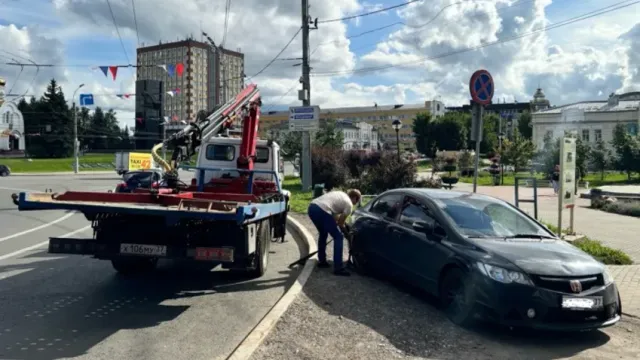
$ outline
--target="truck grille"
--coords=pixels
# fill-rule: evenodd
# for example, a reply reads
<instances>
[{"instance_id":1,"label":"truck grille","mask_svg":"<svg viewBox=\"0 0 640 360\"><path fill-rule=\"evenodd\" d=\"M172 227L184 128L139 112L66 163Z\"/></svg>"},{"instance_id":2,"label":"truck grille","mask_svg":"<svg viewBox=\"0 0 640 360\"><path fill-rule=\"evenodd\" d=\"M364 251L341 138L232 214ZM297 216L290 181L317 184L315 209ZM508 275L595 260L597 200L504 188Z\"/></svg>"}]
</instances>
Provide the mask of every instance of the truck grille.
<instances>
[{"instance_id":1,"label":"truck grille","mask_svg":"<svg viewBox=\"0 0 640 360\"><path fill-rule=\"evenodd\" d=\"M596 275L592 275L576 277L566 277L544 276L536 275L532 276L533 283L539 287L550 290L560 292L572 294L575 293L571 287L571 281L580 281L582 291L588 290L594 287L603 286L604 284L604 280L602 274L598 274Z\"/></svg>"}]
</instances>

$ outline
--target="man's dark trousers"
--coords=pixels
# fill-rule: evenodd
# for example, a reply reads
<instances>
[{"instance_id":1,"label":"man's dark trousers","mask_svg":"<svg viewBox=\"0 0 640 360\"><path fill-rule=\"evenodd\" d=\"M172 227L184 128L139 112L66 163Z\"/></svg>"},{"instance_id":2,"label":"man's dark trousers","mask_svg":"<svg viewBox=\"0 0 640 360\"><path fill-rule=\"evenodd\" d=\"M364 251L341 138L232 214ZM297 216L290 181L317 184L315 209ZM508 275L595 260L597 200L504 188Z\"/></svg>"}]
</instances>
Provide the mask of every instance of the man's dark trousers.
<instances>
[{"instance_id":1,"label":"man's dark trousers","mask_svg":"<svg viewBox=\"0 0 640 360\"><path fill-rule=\"evenodd\" d=\"M328 234L330 234L334 240L334 270L339 270L343 268L343 236L333 216L315 204L311 204L308 209L308 215L315 226L319 234L318 243L318 259L320 263L326 262L326 249Z\"/></svg>"}]
</instances>

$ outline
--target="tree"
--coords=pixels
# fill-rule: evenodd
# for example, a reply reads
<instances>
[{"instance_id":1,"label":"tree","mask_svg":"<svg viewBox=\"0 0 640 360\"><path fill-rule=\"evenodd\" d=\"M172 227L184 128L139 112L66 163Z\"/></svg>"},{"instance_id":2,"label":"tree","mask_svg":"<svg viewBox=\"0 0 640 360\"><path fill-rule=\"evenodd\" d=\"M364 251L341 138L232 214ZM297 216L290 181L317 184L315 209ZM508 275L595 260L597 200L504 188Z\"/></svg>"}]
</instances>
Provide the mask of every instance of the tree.
<instances>
[{"instance_id":1,"label":"tree","mask_svg":"<svg viewBox=\"0 0 640 360\"><path fill-rule=\"evenodd\" d=\"M523 137L527 139L531 139L532 137L532 118L531 113L527 112L529 111L524 111L524 112L520 114L518 120L517 119L518 124L517 125L518 130Z\"/></svg>"},{"instance_id":2,"label":"tree","mask_svg":"<svg viewBox=\"0 0 640 360\"><path fill-rule=\"evenodd\" d=\"M512 139L504 139L502 146L502 150L500 153L500 159L503 164L513 166L516 172L527 166L528 162L533 158L535 151L535 146L531 140L522 136L516 128L514 130Z\"/></svg>"},{"instance_id":3,"label":"tree","mask_svg":"<svg viewBox=\"0 0 640 360\"><path fill-rule=\"evenodd\" d=\"M640 137L630 135L623 124L619 124L614 128L612 144L616 151L615 168L626 173L629 180L631 180L632 174L635 172L640 172Z\"/></svg>"},{"instance_id":4,"label":"tree","mask_svg":"<svg viewBox=\"0 0 640 360\"><path fill-rule=\"evenodd\" d=\"M302 150L302 132L287 132L283 137L282 145L281 143L283 153L283 157L288 160L293 160L297 154L301 154Z\"/></svg>"},{"instance_id":5,"label":"tree","mask_svg":"<svg viewBox=\"0 0 640 360\"><path fill-rule=\"evenodd\" d=\"M601 175L601 180L604 180L604 173L606 169L610 164L612 156L612 152L607 148L605 142L599 139L591 151L590 161L593 167L599 171Z\"/></svg>"},{"instance_id":6,"label":"tree","mask_svg":"<svg viewBox=\"0 0 640 360\"><path fill-rule=\"evenodd\" d=\"M432 139L430 137L431 116L427 111L422 113L418 113L413 120L412 129L416 139L416 147L419 153L426 154L431 154Z\"/></svg>"},{"instance_id":7,"label":"tree","mask_svg":"<svg viewBox=\"0 0 640 360\"><path fill-rule=\"evenodd\" d=\"M343 133L337 128L335 120L330 119L323 123L320 127L315 136L314 142L316 146L327 148L342 149L344 142Z\"/></svg>"}]
</instances>

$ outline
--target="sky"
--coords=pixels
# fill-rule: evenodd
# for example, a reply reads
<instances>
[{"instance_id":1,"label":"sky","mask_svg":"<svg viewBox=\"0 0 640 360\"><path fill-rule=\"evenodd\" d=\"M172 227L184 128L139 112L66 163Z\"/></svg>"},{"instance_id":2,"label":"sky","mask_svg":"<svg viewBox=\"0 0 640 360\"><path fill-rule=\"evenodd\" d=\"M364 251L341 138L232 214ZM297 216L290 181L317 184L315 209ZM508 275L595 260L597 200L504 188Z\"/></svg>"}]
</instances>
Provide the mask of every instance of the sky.
<instances>
[{"instance_id":1,"label":"sky","mask_svg":"<svg viewBox=\"0 0 640 360\"><path fill-rule=\"evenodd\" d=\"M594 0L422 0L370 15L344 20L340 19L403 4L407 0L309 0L311 17L319 20L318 29L311 31L311 103L325 108L334 107L419 103L437 99L449 106L468 104L470 98L468 84L474 70L487 69L495 80L494 102L529 101L540 86L553 106L580 101L605 99L609 94L640 90L640 21L636 15L640 10L640 1ZM85 86L76 93L93 93L96 106L115 109L121 126L134 125L135 98L122 99L114 95L135 92L135 68L120 68L115 80L95 67L135 63L136 46L183 39L190 35L199 40L201 30L207 32L218 45L225 36L225 0L0 0L0 76L7 81L6 93L41 96L52 77L58 80L69 102L80 83ZM251 77L274 58L300 28L301 0L231 0L224 48L239 49L245 54L245 73ZM263 111L281 109L300 104L297 98L301 68L298 61L285 59L301 57L302 37L298 35L277 61L250 82L258 84L263 100ZM7 62L46 64L51 67L8 66Z\"/></svg>"}]
</instances>

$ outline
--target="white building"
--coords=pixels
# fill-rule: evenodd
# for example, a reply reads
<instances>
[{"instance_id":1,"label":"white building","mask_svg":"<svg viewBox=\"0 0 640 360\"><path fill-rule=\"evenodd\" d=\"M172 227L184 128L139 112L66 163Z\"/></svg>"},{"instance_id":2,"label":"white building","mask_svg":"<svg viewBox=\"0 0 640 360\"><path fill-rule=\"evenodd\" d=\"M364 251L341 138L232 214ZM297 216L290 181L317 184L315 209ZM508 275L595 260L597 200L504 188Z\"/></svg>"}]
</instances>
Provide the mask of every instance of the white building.
<instances>
[{"instance_id":1,"label":"white building","mask_svg":"<svg viewBox=\"0 0 640 360\"><path fill-rule=\"evenodd\" d=\"M374 151L379 149L379 136L374 126L365 122L340 121L335 125L343 133L343 150L359 150Z\"/></svg>"},{"instance_id":2,"label":"white building","mask_svg":"<svg viewBox=\"0 0 640 360\"><path fill-rule=\"evenodd\" d=\"M545 137L550 136L557 138L563 136L565 131L575 131L584 142L592 144L602 139L608 146L613 137L613 131L617 124L623 124L630 134L637 134L640 126L640 92L634 92L617 95L612 94L607 101L588 101L550 108L532 113L533 140L538 149L542 149Z\"/></svg>"},{"instance_id":3,"label":"white building","mask_svg":"<svg viewBox=\"0 0 640 360\"><path fill-rule=\"evenodd\" d=\"M17 153L25 151L25 135L24 119L22 114L14 103L8 102L1 105L0 108L0 154L5 153Z\"/></svg>"}]
</instances>

